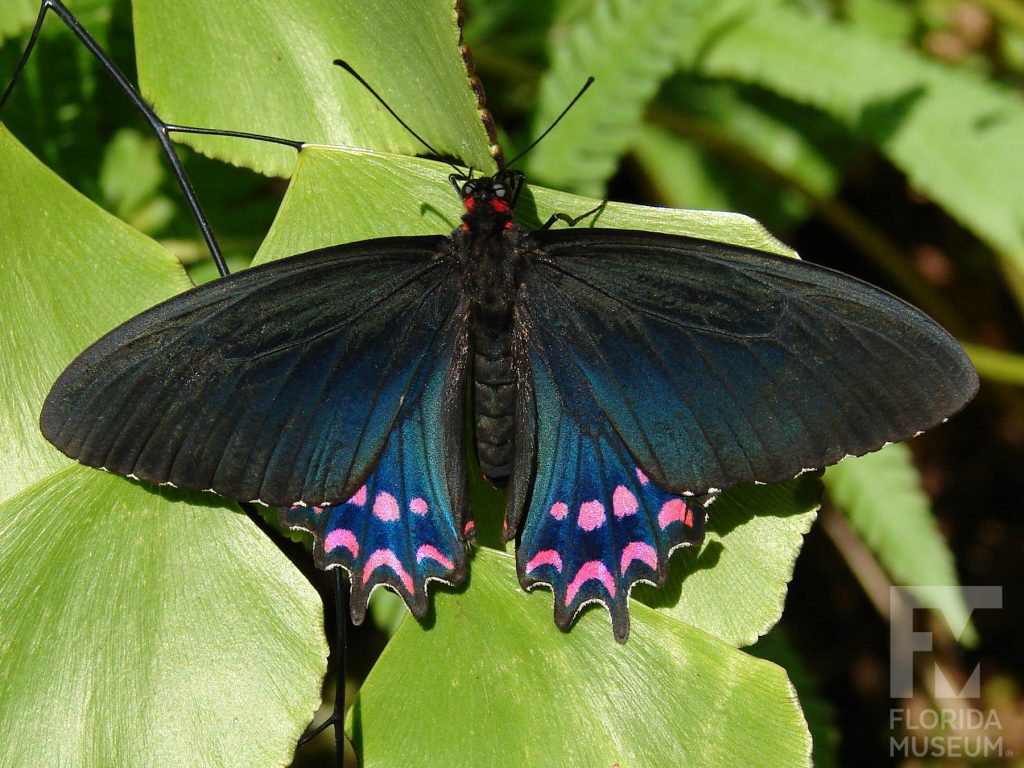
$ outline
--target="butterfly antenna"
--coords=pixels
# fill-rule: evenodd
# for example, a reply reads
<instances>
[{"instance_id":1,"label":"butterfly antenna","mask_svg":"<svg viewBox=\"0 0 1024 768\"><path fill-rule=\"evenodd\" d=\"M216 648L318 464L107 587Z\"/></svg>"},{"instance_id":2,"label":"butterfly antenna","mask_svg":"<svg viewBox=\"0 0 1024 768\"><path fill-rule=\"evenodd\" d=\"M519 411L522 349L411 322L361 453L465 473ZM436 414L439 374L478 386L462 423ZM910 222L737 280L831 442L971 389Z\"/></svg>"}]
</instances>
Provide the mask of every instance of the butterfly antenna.
<instances>
[{"instance_id":1,"label":"butterfly antenna","mask_svg":"<svg viewBox=\"0 0 1024 768\"><path fill-rule=\"evenodd\" d=\"M342 59L336 59L332 62L346 71L358 81L387 111L402 127L418 141L432 154L436 157L441 158L442 154L426 141L399 116L382 97L352 66ZM463 171L452 163L448 162L451 167L461 175Z\"/></svg>"},{"instance_id":2,"label":"butterfly antenna","mask_svg":"<svg viewBox=\"0 0 1024 768\"><path fill-rule=\"evenodd\" d=\"M590 76L576 95L546 130L510 161L505 164L506 169L510 167L530 151L553 130L584 94L595 81L594 77Z\"/></svg>"}]
</instances>

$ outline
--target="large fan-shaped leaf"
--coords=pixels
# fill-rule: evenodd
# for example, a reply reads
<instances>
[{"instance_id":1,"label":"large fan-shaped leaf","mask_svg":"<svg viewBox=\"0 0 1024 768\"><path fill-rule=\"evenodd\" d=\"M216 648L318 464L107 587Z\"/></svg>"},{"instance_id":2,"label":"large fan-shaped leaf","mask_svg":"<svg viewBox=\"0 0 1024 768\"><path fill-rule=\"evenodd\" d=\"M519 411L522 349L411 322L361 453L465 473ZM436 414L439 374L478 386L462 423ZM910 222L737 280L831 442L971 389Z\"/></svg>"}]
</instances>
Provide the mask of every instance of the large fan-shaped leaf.
<instances>
[{"instance_id":1,"label":"large fan-shaped leaf","mask_svg":"<svg viewBox=\"0 0 1024 768\"><path fill-rule=\"evenodd\" d=\"M0 443L5 459L0 470L0 499L7 498L69 463L38 432L38 414L46 394L62 368L82 349L120 321L190 286L179 262L155 242L105 214L39 165L16 141L6 129L0 125L0 176L4 181L0 204L0 313L5 331L0 337L0 390Z\"/></svg>"},{"instance_id":2,"label":"large fan-shaped leaf","mask_svg":"<svg viewBox=\"0 0 1024 768\"><path fill-rule=\"evenodd\" d=\"M226 0L213 4L200 0L133 0L139 78L142 89L164 119L195 126L261 133L309 142L361 147L415 154L426 150L349 75L331 63L336 58L346 59L420 135L440 151L482 168L493 168L489 144L459 46L461 28L451 0L409 3L398 0L376 0L371 4L349 0L315 0L298 4L277 0ZM213 156L275 175L288 175L294 162L294 153L284 148L238 140L192 136L187 142Z\"/></svg>"},{"instance_id":3,"label":"large fan-shaped leaf","mask_svg":"<svg viewBox=\"0 0 1024 768\"><path fill-rule=\"evenodd\" d=\"M450 234L459 224L463 209L448 180L449 168L439 163L393 155L310 146L302 151L291 184L276 221L255 259L257 263L332 244L399 234ZM686 211L609 202L591 222L596 226L634 228L688 235L744 245L783 254L794 254L751 218L742 215L712 211ZM516 210L516 218L527 226L536 226L554 212L578 214L592 209L602 201L533 186L525 190Z\"/></svg>"},{"instance_id":4,"label":"large fan-shaped leaf","mask_svg":"<svg viewBox=\"0 0 1024 768\"><path fill-rule=\"evenodd\" d=\"M603 609L586 612L568 635L552 625L549 594L527 594L508 586L516 579L512 557L482 548L472 562L470 584L463 593L438 595L434 626L428 631L414 622L405 622L364 684L350 719L350 734L366 768L429 764L489 766L798 766L810 765L810 739L793 690L782 668L742 653L702 632L634 603L631 637L626 645L617 645L609 634Z\"/></svg>"},{"instance_id":5,"label":"large fan-shaped leaf","mask_svg":"<svg viewBox=\"0 0 1024 768\"><path fill-rule=\"evenodd\" d=\"M183 766L282 766L288 764L297 738L319 702L319 680L326 655L317 595L285 557L245 516L213 499L197 499L173 492L157 493L113 476L76 466L54 474L0 506L0 669L0 766Z\"/></svg>"},{"instance_id":6,"label":"large fan-shaped leaf","mask_svg":"<svg viewBox=\"0 0 1024 768\"><path fill-rule=\"evenodd\" d=\"M816 768L835 768L840 765L839 750L840 734L833 705L823 697L818 684L781 627L776 627L773 631L761 638L756 645L749 649L752 654L778 664L785 669L798 694L813 742L813 763Z\"/></svg>"},{"instance_id":7,"label":"large fan-shaped leaf","mask_svg":"<svg viewBox=\"0 0 1024 768\"><path fill-rule=\"evenodd\" d=\"M247 518L209 497L148 491L124 479L70 465L38 435L38 409L53 378L84 346L121 320L189 285L179 264L158 246L90 204L46 170L0 126L0 318L3 365L0 369L0 436L5 453L0 514L0 765L150 766L283 766L317 702L326 657L319 600L314 590Z\"/></svg>"},{"instance_id":8,"label":"large fan-shaped leaf","mask_svg":"<svg viewBox=\"0 0 1024 768\"><path fill-rule=\"evenodd\" d=\"M659 591L645 585L634 589L634 596L686 623L700 628L733 645L743 646L752 644L776 623L782 614L787 588L804 536L814 522L821 492L820 480L806 477L770 487L742 486L732 490L710 506L705 543L698 549L679 549L673 557L669 583Z\"/></svg>"}]
</instances>

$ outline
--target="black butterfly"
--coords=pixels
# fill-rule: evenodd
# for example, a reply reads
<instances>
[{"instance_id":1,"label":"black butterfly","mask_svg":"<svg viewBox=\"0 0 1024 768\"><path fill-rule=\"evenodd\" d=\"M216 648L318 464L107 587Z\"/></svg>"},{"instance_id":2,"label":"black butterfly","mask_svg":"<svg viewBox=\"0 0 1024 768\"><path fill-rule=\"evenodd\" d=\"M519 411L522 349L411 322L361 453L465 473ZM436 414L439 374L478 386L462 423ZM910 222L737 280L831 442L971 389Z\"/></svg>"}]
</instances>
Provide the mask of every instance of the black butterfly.
<instances>
[{"instance_id":1,"label":"black butterfly","mask_svg":"<svg viewBox=\"0 0 1024 768\"><path fill-rule=\"evenodd\" d=\"M352 577L351 616L360 623L372 588L383 583L399 593L416 616L425 614L429 579L455 584L463 580L473 525L468 507L463 432L466 388L472 386L476 452L486 477L509 488L505 537L515 537L521 585L549 584L554 593L555 620L563 629L589 601L607 605L617 640L628 637L628 595L635 582L665 583L672 549L702 541L709 500L735 483L780 481L916 434L962 409L978 388L976 373L955 340L919 310L858 279L805 262L706 240L631 230L573 229L527 231L511 219L524 176L508 169L490 177L451 176L465 206L462 226L451 235L383 238L321 249L250 269L177 296L126 322L88 348L62 373L45 402L40 421L44 435L71 458L127 476L281 506L284 524L314 533L317 565L345 568Z\"/></svg>"}]
</instances>

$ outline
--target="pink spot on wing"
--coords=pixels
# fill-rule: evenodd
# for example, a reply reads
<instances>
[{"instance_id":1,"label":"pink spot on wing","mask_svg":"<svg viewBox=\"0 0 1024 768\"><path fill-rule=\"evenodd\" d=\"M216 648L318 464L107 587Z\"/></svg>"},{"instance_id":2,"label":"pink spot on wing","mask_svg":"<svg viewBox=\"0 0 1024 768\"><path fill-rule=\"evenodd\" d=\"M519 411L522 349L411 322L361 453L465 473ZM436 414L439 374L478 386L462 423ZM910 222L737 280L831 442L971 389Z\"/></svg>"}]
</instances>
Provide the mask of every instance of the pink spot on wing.
<instances>
[{"instance_id":1,"label":"pink spot on wing","mask_svg":"<svg viewBox=\"0 0 1024 768\"><path fill-rule=\"evenodd\" d=\"M635 470L638 480L642 486L648 485L649 479L645 473L638 467Z\"/></svg>"},{"instance_id":2,"label":"pink spot on wing","mask_svg":"<svg viewBox=\"0 0 1024 768\"><path fill-rule=\"evenodd\" d=\"M622 574L624 575L632 562L639 560L647 565L653 570L657 570L657 552L653 547L642 541L635 541L629 543L624 549L621 556L621 564L620 569Z\"/></svg>"},{"instance_id":3,"label":"pink spot on wing","mask_svg":"<svg viewBox=\"0 0 1024 768\"><path fill-rule=\"evenodd\" d=\"M636 497L624 486L620 485L615 488L613 495L613 512L616 517L620 519L624 517L636 514L639 507Z\"/></svg>"},{"instance_id":4,"label":"pink spot on wing","mask_svg":"<svg viewBox=\"0 0 1024 768\"><path fill-rule=\"evenodd\" d=\"M361 506L365 505L367 498L367 489L365 484L345 503Z\"/></svg>"},{"instance_id":5,"label":"pink spot on wing","mask_svg":"<svg viewBox=\"0 0 1024 768\"><path fill-rule=\"evenodd\" d=\"M669 525L675 522L682 522L686 525L687 515L690 514L690 523L692 526L692 515L683 500L679 498L674 498L665 502L661 508L658 515L658 524L662 530L666 529Z\"/></svg>"},{"instance_id":6,"label":"pink spot on wing","mask_svg":"<svg viewBox=\"0 0 1024 768\"><path fill-rule=\"evenodd\" d=\"M323 510L323 508L319 506L314 506L310 508L314 511L314 513L318 515L322 514Z\"/></svg>"},{"instance_id":7,"label":"pink spot on wing","mask_svg":"<svg viewBox=\"0 0 1024 768\"><path fill-rule=\"evenodd\" d=\"M528 573L543 565L553 565L558 572L561 573L563 565L560 555L556 550L550 549L537 552L533 558L526 564L526 572Z\"/></svg>"},{"instance_id":8,"label":"pink spot on wing","mask_svg":"<svg viewBox=\"0 0 1024 768\"><path fill-rule=\"evenodd\" d=\"M606 515L604 505L599 501L594 500L581 504L578 521L579 527L586 531L592 531L603 525L606 519Z\"/></svg>"},{"instance_id":9,"label":"pink spot on wing","mask_svg":"<svg viewBox=\"0 0 1024 768\"><path fill-rule=\"evenodd\" d=\"M398 520L400 515L397 500L391 494L382 491L378 493L374 501L373 508L373 514L380 520L386 522L392 522Z\"/></svg>"},{"instance_id":10,"label":"pink spot on wing","mask_svg":"<svg viewBox=\"0 0 1024 768\"><path fill-rule=\"evenodd\" d=\"M416 554L416 561L418 563L427 558L434 560L447 569L454 569L452 561L442 554L434 545L424 544L419 547Z\"/></svg>"},{"instance_id":11,"label":"pink spot on wing","mask_svg":"<svg viewBox=\"0 0 1024 768\"><path fill-rule=\"evenodd\" d=\"M373 552L367 560L364 570L362 580L363 585L367 584L373 572L380 567L388 567L398 576L407 592L414 593L413 581L405 570L397 556L389 549L378 549Z\"/></svg>"},{"instance_id":12,"label":"pink spot on wing","mask_svg":"<svg viewBox=\"0 0 1024 768\"><path fill-rule=\"evenodd\" d=\"M420 515L425 515L428 511L429 508L427 502L421 498L414 498L409 502L410 511L415 514Z\"/></svg>"},{"instance_id":13,"label":"pink spot on wing","mask_svg":"<svg viewBox=\"0 0 1024 768\"><path fill-rule=\"evenodd\" d=\"M565 600L567 606L571 604L584 583L591 580L598 580L603 584L611 597L615 597L616 588L612 575L602 561L594 560L586 563L581 567L568 587Z\"/></svg>"},{"instance_id":14,"label":"pink spot on wing","mask_svg":"<svg viewBox=\"0 0 1024 768\"><path fill-rule=\"evenodd\" d=\"M352 531L348 529L339 528L331 531L327 536L324 544L325 552L329 552L340 547L344 548L350 551L353 557L358 557L359 545L356 537Z\"/></svg>"},{"instance_id":15,"label":"pink spot on wing","mask_svg":"<svg viewBox=\"0 0 1024 768\"><path fill-rule=\"evenodd\" d=\"M568 515L568 506L562 502L556 502L550 507L549 513L554 519L561 521Z\"/></svg>"}]
</instances>

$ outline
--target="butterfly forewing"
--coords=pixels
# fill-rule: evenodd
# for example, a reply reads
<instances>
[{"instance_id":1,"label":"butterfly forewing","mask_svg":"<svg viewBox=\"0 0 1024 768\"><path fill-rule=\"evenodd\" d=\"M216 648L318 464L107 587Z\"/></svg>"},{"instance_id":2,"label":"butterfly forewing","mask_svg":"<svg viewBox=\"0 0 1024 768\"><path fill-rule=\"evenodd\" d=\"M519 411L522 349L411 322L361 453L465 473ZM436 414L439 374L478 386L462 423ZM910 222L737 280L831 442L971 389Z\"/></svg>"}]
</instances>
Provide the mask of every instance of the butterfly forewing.
<instances>
[{"instance_id":1,"label":"butterfly forewing","mask_svg":"<svg viewBox=\"0 0 1024 768\"><path fill-rule=\"evenodd\" d=\"M917 309L863 281L805 262L733 246L654 233L593 229L534 233L538 254L522 288L523 326L551 371L553 385L578 418L592 425L609 422L650 477L671 491L701 493L748 481L775 482L911 436L946 419L970 400L978 386L973 368L954 338Z\"/></svg>"},{"instance_id":2,"label":"butterfly forewing","mask_svg":"<svg viewBox=\"0 0 1024 768\"><path fill-rule=\"evenodd\" d=\"M434 258L441 237L387 239L313 252L248 270L227 280L209 283L137 316L95 343L70 365L51 390L41 416L42 432L60 449L83 463L148 481L195 489L212 489L232 498L284 505L299 502L318 504L344 501L358 487L378 455L438 331L463 302L450 265Z\"/></svg>"}]
</instances>

